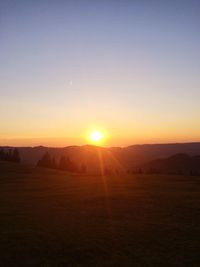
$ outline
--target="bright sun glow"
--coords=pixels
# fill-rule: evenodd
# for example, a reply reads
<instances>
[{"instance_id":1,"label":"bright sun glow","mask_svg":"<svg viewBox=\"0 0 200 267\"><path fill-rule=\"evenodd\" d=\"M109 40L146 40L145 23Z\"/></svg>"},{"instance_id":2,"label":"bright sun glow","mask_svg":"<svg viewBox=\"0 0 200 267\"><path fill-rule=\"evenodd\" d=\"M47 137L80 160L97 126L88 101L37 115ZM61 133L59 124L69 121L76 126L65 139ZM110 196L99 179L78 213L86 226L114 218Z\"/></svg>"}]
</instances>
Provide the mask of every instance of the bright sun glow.
<instances>
[{"instance_id":1,"label":"bright sun glow","mask_svg":"<svg viewBox=\"0 0 200 267\"><path fill-rule=\"evenodd\" d=\"M103 134L99 131L93 131L90 135L90 140L94 142L100 142L102 140L103 136Z\"/></svg>"}]
</instances>

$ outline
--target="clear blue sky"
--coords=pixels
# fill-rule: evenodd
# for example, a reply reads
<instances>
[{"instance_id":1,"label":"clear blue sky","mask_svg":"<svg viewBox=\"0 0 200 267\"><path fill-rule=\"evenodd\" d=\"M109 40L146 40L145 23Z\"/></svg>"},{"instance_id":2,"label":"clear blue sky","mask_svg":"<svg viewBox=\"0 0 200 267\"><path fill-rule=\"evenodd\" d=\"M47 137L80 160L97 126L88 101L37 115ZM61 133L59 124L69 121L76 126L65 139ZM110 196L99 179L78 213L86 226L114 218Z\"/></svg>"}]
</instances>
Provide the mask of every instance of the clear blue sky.
<instances>
[{"instance_id":1,"label":"clear blue sky","mask_svg":"<svg viewBox=\"0 0 200 267\"><path fill-rule=\"evenodd\" d=\"M144 143L184 141L200 141L200 6L200 2L191 0L185 1L138 1L58 1L28 1L17 1L1 0L0 6L0 144L28 144L33 145L41 143L56 145L83 144L87 142L85 135L87 131L94 128L102 129L107 132L108 138L106 145L126 145L134 143Z\"/></svg>"}]
</instances>

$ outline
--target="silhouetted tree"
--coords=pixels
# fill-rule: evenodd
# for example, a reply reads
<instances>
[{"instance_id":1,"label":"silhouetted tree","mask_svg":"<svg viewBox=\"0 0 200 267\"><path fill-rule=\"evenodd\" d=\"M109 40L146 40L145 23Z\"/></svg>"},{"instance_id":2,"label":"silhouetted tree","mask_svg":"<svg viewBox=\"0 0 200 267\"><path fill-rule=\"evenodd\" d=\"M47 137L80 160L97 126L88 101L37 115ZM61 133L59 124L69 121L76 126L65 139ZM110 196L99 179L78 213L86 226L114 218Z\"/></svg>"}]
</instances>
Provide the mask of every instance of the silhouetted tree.
<instances>
[{"instance_id":1,"label":"silhouetted tree","mask_svg":"<svg viewBox=\"0 0 200 267\"><path fill-rule=\"evenodd\" d=\"M5 161L9 161L17 163L21 162L20 161L20 157L18 149L15 148L12 152L12 149L5 150L3 149L0 150L0 160Z\"/></svg>"},{"instance_id":2,"label":"silhouetted tree","mask_svg":"<svg viewBox=\"0 0 200 267\"><path fill-rule=\"evenodd\" d=\"M4 160L7 161L11 161L12 159L11 149L7 150L5 150L4 155Z\"/></svg>"},{"instance_id":3,"label":"silhouetted tree","mask_svg":"<svg viewBox=\"0 0 200 267\"><path fill-rule=\"evenodd\" d=\"M11 157L11 160L16 163L19 163L20 161L20 157L19 152L17 148L15 148Z\"/></svg>"},{"instance_id":4,"label":"silhouetted tree","mask_svg":"<svg viewBox=\"0 0 200 267\"><path fill-rule=\"evenodd\" d=\"M4 149L1 149L0 152L0 160L4 161L5 159L5 153Z\"/></svg>"},{"instance_id":5,"label":"silhouetted tree","mask_svg":"<svg viewBox=\"0 0 200 267\"><path fill-rule=\"evenodd\" d=\"M66 165L67 165L66 161L66 157L65 156L61 156L58 167L59 169L64 170L66 169Z\"/></svg>"},{"instance_id":6,"label":"silhouetted tree","mask_svg":"<svg viewBox=\"0 0 200 267\"><path fill-rule=\"evenodd\" d=\"M55 157L52 157L51 163L51 167L54 169L57 169L57 161L56 163Z\"/></svg>"},{"instance_id":7,"label":"silhouetted tree","mask_svg":"<svg viewBox=\"0 0 200 267\"><path fill-rule=\"evenodd\" d=\"M13 155L14 151L12 154L12 149L9 149L7 153L7 160L10 161L14 161L13 159Z\"/></svg>"},{"instance_id":8,"label":"silhouetted tree","mask_svg":"<svg viewBox=\"0 0 200 267\"><path fill-rule=\"evenodd\" d=\"M59 165L59 169L71 172L78 172L78 169L76 165L69 157L63 156L60 159Z\"/></svg>"},{"instance_id":9,"label":"silhouetted tree","mask_svg":"<svg viewBox=\"0 0 200 267\"><path fill-rule=\"evenodd\" d=\"M52 160L50 155L49 152L46 152L42 158L42 159L38 161L37 166L48 168L52 168Z\"/></svg>"},{"instance_id":10,"label":"silhouetted tree","mask_svg":"<svg viewBox=\"0 0 200 267\"><path fill-rule=\"evenodd\" d=\"M78 168L74 161L70 160L70 158L68 158L68 170L72 172L78 172Z\"/></svg>"}]
</instances>

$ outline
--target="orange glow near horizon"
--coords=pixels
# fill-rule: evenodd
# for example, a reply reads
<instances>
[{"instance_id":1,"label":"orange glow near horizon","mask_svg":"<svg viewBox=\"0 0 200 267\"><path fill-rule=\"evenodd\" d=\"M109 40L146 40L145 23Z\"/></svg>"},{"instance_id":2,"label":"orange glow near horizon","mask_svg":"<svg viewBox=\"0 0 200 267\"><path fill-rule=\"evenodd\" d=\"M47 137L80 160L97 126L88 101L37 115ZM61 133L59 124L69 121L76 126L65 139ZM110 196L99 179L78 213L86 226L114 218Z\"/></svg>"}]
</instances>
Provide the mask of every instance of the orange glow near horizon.
<instances>
[{"instance_id":1,"label":"orange glow near horizon","mask_svg":"<svg viewBox=\"0 0 200 267\"><path fill-rule=\"evenodd\" d=\"M14 138L10 137L0 137L0 146L41 146L39 145L50 147L63 147L73 145L81 145L90 144L107 147L114 146L121 147L138 144L149 144L172 143L179 143L196 142L200 142L199 136L191 136L185 133L179 136L168 133L168 135L160 134L158 139L157 135L159 134L155 133L155 137L148 132L148 134L146 137L144 134L139 137L136 131L131 137L130 135L124 136L115 131L116 132L112 131L111 132L109 128L109 133L103 129L98 130L103 134L101 140L97 141L91 139L91 134L97 130L93 130L91 129L85 132L83 129L83 134L79 135L77 134L73 136L72 135L68 137L68 135L56 137L34 137L36 136L30 137L24 137L26 136ZM141 133L144 133L142 130Z\"/></svg>"},{"instance_id":2,"label":"orange glow near horizon","mask_svg":"<svg viewBox=\"0 0 200 267\"><path fill-rule=\"evenodd\" d=\"M38 132L37 134L26 131L23 135L19 133L15 135L8 134L0 135L0 146L39 146L41 145L51 147L63 147L73 145L82 145L89 144L107 147L117 146L122 147L137 144L150 144L167 143L198 142L200 141L199 137L200 129L198 125L196 129L189 127L180 133L178 126L173 125L174 127L172 128L161 125L159 128L154 125L139 125L135 123L134 125L127 127L124 123L124 127L118 127L120 125L104 123L101 121L98 123L88 123L89 127L85 124L74 126L70 128L62 127L53 127L53 129L48 129L48 135L43 131Z\"/></svg>"},{"instance_id":3,"label":"orange glow near horizon","mask_svg":"<svg viewBox=\"0 0 200 267\"><path fill-rule=\"evenodd\" d=\"M0 51L0 69L1 73L0 88L0 146L37 146L58 147L92 145L107 147L123 147L138 144L176 143L189 142L200 142L200 110L199 106L200 92L199 60L200 48L199 27L200 21L200 6L199 1L162 1L158 6L157 1L128 1L122 5L122 1L27 1L21 1L16 6L5 0L1 6L1 18L3 22L0 33L3 38ZM102 134L95 134L91 136L92 131L98 131Z\"/></svg>"}]
</instances>

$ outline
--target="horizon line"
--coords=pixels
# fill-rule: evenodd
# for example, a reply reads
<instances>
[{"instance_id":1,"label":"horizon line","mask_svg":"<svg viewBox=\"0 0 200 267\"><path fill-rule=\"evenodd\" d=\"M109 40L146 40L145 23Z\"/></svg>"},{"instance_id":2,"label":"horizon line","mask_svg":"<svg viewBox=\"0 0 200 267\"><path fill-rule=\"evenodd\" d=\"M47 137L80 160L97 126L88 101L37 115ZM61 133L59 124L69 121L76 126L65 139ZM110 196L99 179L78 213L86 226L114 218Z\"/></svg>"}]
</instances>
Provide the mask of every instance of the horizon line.
<instances>
[{"instance_id":1,"label":"horizon line","mask_svg":"<svg viewBox=\"0 0 200 267\"><path fill-rule=\"evenodd\" d=\"M27 146L3 145L0 144L0 148L36 148L40 147L47 148L60 148L77 147L83 147L87 146L103 148L126 148L134 146L157 145L169 145L186 144L195 144L199 143L200 145L200 141L189 141L185 142L172 142L154 143L137 143L125 146L103 146L92 144L75 145L59 146L44 146L46 145Z\"/></svg>"}]
</instances>

